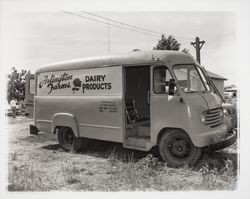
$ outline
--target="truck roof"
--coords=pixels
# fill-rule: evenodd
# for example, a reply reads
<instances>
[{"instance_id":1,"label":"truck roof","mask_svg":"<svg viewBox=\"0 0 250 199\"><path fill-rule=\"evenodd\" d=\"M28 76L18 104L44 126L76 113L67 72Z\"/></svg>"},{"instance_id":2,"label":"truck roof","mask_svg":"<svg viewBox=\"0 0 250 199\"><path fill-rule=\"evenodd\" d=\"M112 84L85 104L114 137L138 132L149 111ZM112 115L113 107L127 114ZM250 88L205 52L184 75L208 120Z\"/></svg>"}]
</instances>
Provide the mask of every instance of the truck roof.
<instances>
[{"instance_id":1,"label":"truck roof","mask_svg":"<svg viewBox=\"0 0 250 199\"><path fill-rule=\"evenodd\" d=\"M177 51L165 50L151 50L147 51L139 51L120 54L97 57L84 58L66 61L49 64L43 66L35 72L38 73L52 71L66 70L75 69L91 68L102 67L115 66L128 65L126 66L133 65L140 65L153 63L160 62L164 62L173 64L178 63L192 63L196 62L194 58L182 52Z\"/></svg>"}]
</instances>

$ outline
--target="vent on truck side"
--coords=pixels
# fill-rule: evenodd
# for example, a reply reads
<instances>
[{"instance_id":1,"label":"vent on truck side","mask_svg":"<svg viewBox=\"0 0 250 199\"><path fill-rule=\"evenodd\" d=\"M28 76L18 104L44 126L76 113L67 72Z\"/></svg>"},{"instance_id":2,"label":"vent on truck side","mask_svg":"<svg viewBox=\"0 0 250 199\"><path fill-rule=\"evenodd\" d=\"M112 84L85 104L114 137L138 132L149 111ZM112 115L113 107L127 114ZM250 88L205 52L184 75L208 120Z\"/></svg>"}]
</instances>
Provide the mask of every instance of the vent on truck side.
<instances>
[{"instance_id":1,"label":"vent on truck side","mask_svg":"<svg viewBox=\"0 0 250 199\"><path fill-rule=\"evenodd\" d=\"M211 109L206 111L205 114L205 124L208 125L212 128L219 126L222 122L223 116L222 108L217 108L215 109Z\"/></svg>"}]
</instances>

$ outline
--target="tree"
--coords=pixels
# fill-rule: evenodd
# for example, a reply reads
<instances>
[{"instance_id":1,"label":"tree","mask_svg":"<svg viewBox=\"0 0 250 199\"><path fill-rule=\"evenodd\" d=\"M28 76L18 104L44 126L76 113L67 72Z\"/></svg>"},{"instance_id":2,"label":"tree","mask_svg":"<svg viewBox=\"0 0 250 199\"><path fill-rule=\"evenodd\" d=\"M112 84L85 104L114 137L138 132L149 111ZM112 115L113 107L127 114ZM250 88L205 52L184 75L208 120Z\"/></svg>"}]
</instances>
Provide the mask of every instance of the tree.
<instances>
[{"instance_id":1,"label":"tree","mask_svg":"<svg viewBox=\"0 0 250 199\"><path fill-rule=\"evenodd\" d=\"M173 50L178 51L180 49L180 45L181 45L172 35L168 36L168 38L165 37L165 35L162 35L160 40L159 40L157 45L155 45L157 46L152 49L155 50Z\"/></svg>"},{"instance_id":2,"label":"tree","mask_svg":"<svg viewBox=\"0 0 250 199\"><path fill-rule=\"evenodd\" d=\"M20 100L24 100L25 94L25 77L27 73L27 71L26 70L22 70L19 72L14 66L11 70L11 74L8 74L7 92L7 99L9 104L12 99Z\"/></svg>"},{"instance_id":3,"label":"tree","mask_svg":"<svg viewBox=\"0 0 250 199\"><path fill-rule=\"evenodd\" d=\"M191 55L191 54L189 50L190 49L185 48L181 51L189 55Z\"/></svg>"}]
</instances>

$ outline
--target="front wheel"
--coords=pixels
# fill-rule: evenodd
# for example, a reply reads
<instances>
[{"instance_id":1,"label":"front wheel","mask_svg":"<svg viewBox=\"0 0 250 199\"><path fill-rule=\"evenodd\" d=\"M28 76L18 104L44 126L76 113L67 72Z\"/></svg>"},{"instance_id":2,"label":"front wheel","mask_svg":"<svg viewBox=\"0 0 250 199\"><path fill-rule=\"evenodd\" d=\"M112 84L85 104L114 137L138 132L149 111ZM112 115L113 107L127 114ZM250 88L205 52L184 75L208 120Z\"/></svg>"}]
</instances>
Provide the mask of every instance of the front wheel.
<instances>
[{"instance_id":1,"label":"front wheel","mask_svg":"<svg viewBox=\"0 0 250 199\"><path fill-rule=\"evenodd\" d=\"M79 151L84 148L86 148L87 144L87 140L86 138L78 137L75 136L71 128L67 127L60 127L58 133L58 139L60 147L66 151Z\"/></svg>"},{"instance_id":2,"label":"front wheel","mask_svg":"<svg viewBox=\"0 0 250 199\"><path fill-rule=\"evenodd\" d=\"M191 140L187 134L183 131L178 129L176 129L169 132L166 132L161 138L159 144L159 152L162 158L169 166L174 167L178 167L182 166L186 164L193 166L199 159L201 155L202 151L202 149L198 147L194 146Z\"/></svg>"}]
</instances>

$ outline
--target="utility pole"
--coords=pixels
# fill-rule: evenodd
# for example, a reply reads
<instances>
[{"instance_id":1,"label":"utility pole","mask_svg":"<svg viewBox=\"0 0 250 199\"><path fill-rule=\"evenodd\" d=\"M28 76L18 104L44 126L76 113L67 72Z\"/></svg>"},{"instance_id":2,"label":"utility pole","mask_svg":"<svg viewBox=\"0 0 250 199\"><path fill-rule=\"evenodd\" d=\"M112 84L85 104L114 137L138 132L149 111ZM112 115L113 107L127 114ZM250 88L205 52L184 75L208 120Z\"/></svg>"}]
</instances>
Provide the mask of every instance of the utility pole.
<instances>
[{"instance_id":1,"label":"utility pole","mask_svg":"<svg viewBox=\"0 0 250 199\"><path fill-rule=\"evenodd\" d=\"M110 29L109 20L108 22L108 27L107 25L108 33L108 53L110 56Z\"/></svg>"},{"instance_id":2,"label":"utility pole","mask_svg":"<svg viewBox=\"0 0 250 199\"><path fill-rule=\"evenodd\" d=\"M200 39L201 38L197 37L195 38L195 42L191 42L192 46L193 45L196 50L196 60L200 63L201 63L200 58L200 51L205 42L206 41L200 41Z\"/></svg>"}]
</instances>

